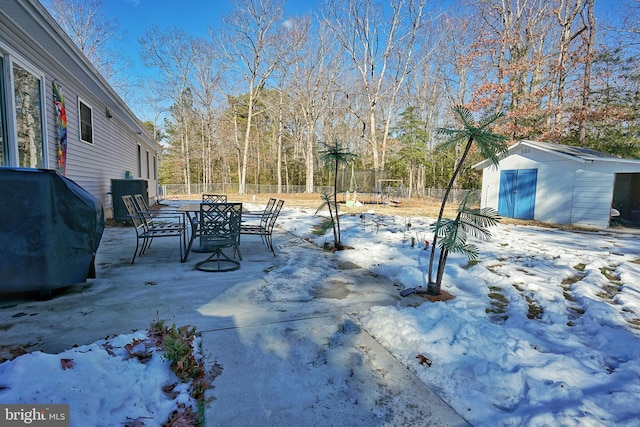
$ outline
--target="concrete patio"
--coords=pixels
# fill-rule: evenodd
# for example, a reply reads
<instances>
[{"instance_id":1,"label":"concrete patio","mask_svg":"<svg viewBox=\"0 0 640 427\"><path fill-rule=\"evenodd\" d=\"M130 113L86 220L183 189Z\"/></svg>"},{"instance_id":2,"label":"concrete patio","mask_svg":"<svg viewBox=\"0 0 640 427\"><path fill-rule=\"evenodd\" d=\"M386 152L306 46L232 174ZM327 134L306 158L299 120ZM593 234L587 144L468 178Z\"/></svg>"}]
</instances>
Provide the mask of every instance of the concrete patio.
<instances>
[{"instance_id":1,"label":"concrete patio","mask_svg":"<svg viewBox=\"0 0 640 427\"><path fill-rule=\"evenodd\" d=\"M243 236L241 247L243 258L241 270L223 273L208 273L195 270L193 265L207 254L192 253L186 263L180 263L176 238L159 239L132 265L130 261L135 244L135 231L128 227L107 227L97 253L97 278L56 292L50 301L37 301L32 294L2 294L0 306L0 324L3 331L0 342L3 357L20 349L56 353L76 345L88 344L108 336L146 329L153 321L161 319L170 324L195 326L202 336L202 350L208 365L219 363L224 369L208 393L212 400L207 406L206 425L327 425L327 419L341 419L340 425L463 425L467 423L355 323L350 314L374 305L417 303L411 297L400 300L398 286L352 264L340 262L332 253L323 251L301 239L276 230L275 240L277 257L273 256L258 236ZM317 251L317 257L330 258L334 267L317 287L311 301L271 301L263 291L266 272L276 269L301 251ZM353 381L339 387L331 384L331 372L336 369L351 369ZM305 381L305 371L316 369L312 378L318 378L318 369L326 371L326 381ZM344 387L360 396L356 402L345 400ZM316 363L318 354L322 354L322 363Z\"/></svg>"}]
</instances>

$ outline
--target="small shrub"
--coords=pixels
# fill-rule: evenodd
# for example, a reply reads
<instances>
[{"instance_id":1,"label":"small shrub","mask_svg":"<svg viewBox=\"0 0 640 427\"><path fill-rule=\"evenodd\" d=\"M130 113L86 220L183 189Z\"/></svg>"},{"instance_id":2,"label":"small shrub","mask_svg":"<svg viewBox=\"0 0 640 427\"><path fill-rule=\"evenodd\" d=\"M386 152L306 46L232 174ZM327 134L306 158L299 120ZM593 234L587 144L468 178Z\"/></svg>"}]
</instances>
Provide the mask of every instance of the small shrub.
<instances>
[{"instance_id":1,"label":"small shrub","mask_svg":"<svg viewBox=\"0 0 640 427\"><path fill-rule=\"evenodd\" d=\"M573 268L579 271L583 272L585 270L586 266L586 264L582 263L576 264Z\"/></svg>"},{"instance_id":2,"label":"small shrub","mask_svg":"<svg viewBox=\"0 0 640 427\"><path fill-rule=\"evenodd\" d=\"M544 313L544 309L538 305L534 299L528 296L525 296L528 306L528 312L527 317L530 319L539 319L541 318L543 313Z\"/></svg>"}]
</instances>

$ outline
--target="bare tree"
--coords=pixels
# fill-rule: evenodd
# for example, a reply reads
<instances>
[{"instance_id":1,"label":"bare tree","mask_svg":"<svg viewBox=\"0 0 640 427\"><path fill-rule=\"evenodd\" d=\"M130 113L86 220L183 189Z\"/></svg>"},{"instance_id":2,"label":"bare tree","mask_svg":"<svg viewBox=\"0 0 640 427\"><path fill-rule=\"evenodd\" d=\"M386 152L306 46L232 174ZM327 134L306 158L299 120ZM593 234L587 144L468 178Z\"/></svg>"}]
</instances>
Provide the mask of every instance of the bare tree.
<instances>
[{"instance_id":1,"label":"bare tree","mask_svg":"<svg viewBox=\"0 0 640 427\"><path fill-rule=\"evenodd\" d=\"M156 27L150 27L139 41L141 48L141 55L145 65L159 68L164 82L165 93L174 103L174 115L177 120L180 138L180 148L183 165L183 175L184 183L189 187L191 183L190 167L190 138L188 122L189 115L188 109L192 96L192 75L199 52L196 38L177 28L162 30Z\"/></svg>"},{"instance_id":2,"label":"bare tree","mask_svg":"<svg viewBox=\"0 0 640 427\"><path fill-rule=\"evenodd\" d=\"M200 135L201 177L201 182L206 185L213 182L213 156L219 154L224 150L214 149L215 120L214 115L216 102L221 78L220 74L220 70L216 65L217 52L212 44L206 40L196 40L196 48L198 53L195 57L194 66L193 87L196 103L195 108L199 111L202 122Z\"/></svg>"},{"instance_id":3,"label":"bare tree","mask_svg":"<svg viewBox=\"0 0 640 427\"><path fill-rule=\"evenodd\" d=\"M587 16L587 21L586 25L588 29L588 36L586 41L585 66L583 79L582 96L582 100L579 117L579 123L578 142L584 143L586 136L587 113L590 107L590 103L592 71L592 67L594 59L596 36L596 22L594 8L594 0L586 0Z\"/></svg>"},{"instance_id":4,"label":"bare tree","mask_svg":"<svg viewBox=\"0 0 640 427\"><path fill-rule=\"evenodd\" d=\"M122 70L128 66L128 60L118 51L108 44L117 39L121 32L118 21L107 19L105 15L101 13L102 5L102 0L49 0L45 4L49 12L76 45L109 83L115 88L120 90L126 87L127 83L122 76Z\"/></svg>"},{"instance_id":5,"label":"bare tree","mask_svg":"<svg viewBox=\"0 0 640 427\"><path fill-rule=\"evenodd\" d=\"M381 7L376 6L373 0L347 0L343 2L327 2L323 11L323 22L331 31L337 42L344 50L360 80L361 89L366 101L366 109L361 115L358 111L358 96L351 97L350 101L357 101L351 107L353 113L360 118L362 126L362 136L370 145L374 170L384 169L385 151L389 130L390 122L388 114L393 110L395 99L411 69L415 40L421 24L425 0L389 0L390 15L383 13ZM379 130L378 119L380 112L380 105L382 97L388 97L386 118L382 139L378 135ZM353 90L345 88L345 92L349 94Z\"/></svg>"},{"instance_id":6,"label":"bare tree","mask_svg":"<svg viewBox=\"0 0 640 427\"><path fill-rule=\"evenodd\" d=\"M483 51L496 52L487 56L493 69L489 74L485 73L485 85L482 89L489 100L495 111L526 109L528 102L539 87L540 75L546 64L544 63L546 48L544 41L547 39L551 4L545 0L482 0L476 5L486 30L481 32L482 36L476 41L475 54Z\"/></svg>"},{"instance_id":7,"label":"bare tree","mask_svg":"<svg viewBox=\"0 0 640 427\"><path fill-rule=\"evenodd\" d=\"M163 92L160 82L155 79L147 78L140 81L136 84L138 98L128 103L143 113L140 119L147 120L153 125L153 134L155 139L160 140L159 136L161 132L160 120L162 115L168 111L168 106L166 105L167 99ZM147 116L150 113L151 117Z\"/></svg>"},{"instance_id":8,"label":"bare tree","mask_svg":"<svg viewBox=\"0 0 640 427\"><path fill-rule=\"evenodd\" d=\"M555 10L555 14L560 31L560 35L557 41L557 55L552 77L552 88L548 103L548 110L556 112L552 117L551 126L551 133L557 132L562 122L568 73L568 67L570 59L570 48L571 44L583 31L587 30L587 25L582 25L575 29L574 24L577 16L581 13L585 6L584 0L560 0Z\"/></svg>"},{"instance_id":9,"label":"bare tree","mask_svg":"<svg viewBox=\"0 0 640 427\"><path fill-rule=\"evenodd\" d=\"M256 113L256 106L263 90L268 83L269 79L288 53L291 47L287 25L282 25L283 11L283 0L233 0L232 5L232 12L222 19L227 29L217 40L221 51L225 54L231 66L243 80L248 94L246 127L243 140L239 190L241 194L246 193L246 182L249 152L251 141L252 122Z\"/></svg>"},{"instance_id":10,"label":"bare tree","mask_svg":"<svg viewBox=\"0 0 640 427\"><path fill-rule=\"evenodd\" d=\"M294 114L299 117L295 120L303 125L298 129L297 136L302 141L301 150L305 165L305 178L306 192L313 192L315 183L316 154L318 147L317 131L320 118L328 111L329 107L327 100L329 91L335 90L335 84L340 78L342 67L338 56L329 41L325 31L319 31L312 37L307 37L306 42L297 52L290 68L288 90L289 88L290 100L294 107Z\"/></svg>"},{"instance_id":11,"label":"bare tree","mask_svg":"<svg viewBox=\"0 0 640 427\"><path fill-rule=\"evenodd\" d=\"M627 35L629 40L627 45L636 46L640 45L640 0L627 0L623 6L624 14L622 17L620 25L613 28L613 30Z\"/></svg>"}]
</instances>

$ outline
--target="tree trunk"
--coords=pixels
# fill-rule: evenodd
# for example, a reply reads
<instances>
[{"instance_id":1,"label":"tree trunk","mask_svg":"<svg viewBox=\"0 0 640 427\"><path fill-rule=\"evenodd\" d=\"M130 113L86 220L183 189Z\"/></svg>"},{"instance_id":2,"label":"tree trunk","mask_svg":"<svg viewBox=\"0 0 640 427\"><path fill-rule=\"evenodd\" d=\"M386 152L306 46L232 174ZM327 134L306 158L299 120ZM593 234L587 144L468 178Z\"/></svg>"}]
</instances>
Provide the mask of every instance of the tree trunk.
<instances>
[{"instance_id":1,"label":"tree trunk","mask_svg":"<svg viewBox=\"0 0 640 427\"><path fill-rule=\"evenodd\" d=\"M247 121L244 139L243 152L241 164L241 171L238 194L246 194L246 181L248 157L249 148L250 142L251 128L253 115L254 93L255 88L251 84L248 106L247 117Z\"/></svg>"},{"instance_id":2,"label":"tree trunk","mask_svg":"<svg viewBox=\"0 0 640 427\"><path fill-rule=\"evenodd\" d=\"M585 68L583 80L582 101L579 124L579 133L578 140L581 144L584 143L586 136L586 130L587 116L590 105L590 95L591 91L590 87L593 58L593 53L595 48L596 30L596 21L594 11L594 0L587 0L588 14L588 19L589 35L587 43L587 49L585 61Z\"/></svg>"},{"instance_id":3,"label":"tree trunk","mask_svg":"<svg viewBox=\"0 0 640 427\"><path fill-rule=\"evenodd\" d=\"M306 186L306 193L314 193L314 149L313 138L314 126L310 121L308 124L308 129L306 135L306 147L305 151L306 153L305 158L306 174L305 178Z\"/></svg>"},{"instance_id":4,"label":"tree trunk","mask_svg":"<svg viewBox=\"0 0 640 427\"><path fill-rule=\"evenodd\" d=\"M455 170L450 180L443 197L438 217L438 223L442 219L449 194L453 186L454 181L460 172L463 164L468 154L473 143L473 137L469 137L465 149ZM432 281L432 273L436 247L437 243L437 233L434 235L431 250L428 275L428 286L427 290L430 294L439 295L441 290L440 283Z\"/></svg>"},{"instance_id":5,"label":"tree trunk","mask_svg":"<svg viewBox=\"0 0 640 427\"><path fill-rule=\"evenodd\" d=\"M336 249L342 249L341 239L341 235L339 217L338 211L337 192L337 183L338 163L337 158L335 162L334 179L334 194L333 201L335 208L335 221L336 225L334 228L334 235L335 245L334 245Z\"/></svg>"},{"instance_id":6,"label":"tree trunk","mask_svg":"<svg viewBox=\"0 0 640 427\"><path fill-rule=\"evenodd\" d=\"M284 123L282 107L282 103L281 101L279 112L278 130L277 149L277 164L276 168L277 182L277 193L280 194L282 193L282 153L283 135ZM282 97L282 92L280 92L280 96Z\"/></svg>"}]
</instances>

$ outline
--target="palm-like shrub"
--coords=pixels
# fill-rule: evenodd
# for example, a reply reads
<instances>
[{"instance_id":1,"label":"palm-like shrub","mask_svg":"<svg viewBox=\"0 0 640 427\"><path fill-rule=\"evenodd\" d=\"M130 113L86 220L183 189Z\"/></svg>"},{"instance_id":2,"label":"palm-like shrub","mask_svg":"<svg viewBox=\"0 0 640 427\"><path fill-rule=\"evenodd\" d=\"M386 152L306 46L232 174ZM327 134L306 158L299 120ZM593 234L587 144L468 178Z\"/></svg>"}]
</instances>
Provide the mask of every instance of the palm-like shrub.
<instances>
[{"instance_id":1,"label":"palm-like shrub","mask_svg":"<svg viewBox=\"0 0 640 427\"><path fill-rule=\"evenodd\" d=\"M435 284L441 284L444 271L449 253L461 253L467 256L471 260L477 259L479 254L479 248L475 245L467 242L467 237L472 237L480 240L487 241L491 238L491 234L488 228L497 224L500 219L496 210L489 208L472 209L467 206L467 197L459 205L455 219L441 219L431 225L431 229L434 233L435 239L440 250Z\"/></svg>"},{"instance_id":2,"label":"palm-like shrub","mask_svg":"<svg viewBox=\"0 0 640 427\"><path fill-rule=\"evenodd\" d=\"M434 227L436 231L433 240L430 257L428 276L427 293L434 295L440 295L442 278L448 253L451 249L441 252L438 262L438 273L434 282L432 276L436 247L447 247L454 248L458 242L459 230L465 230L466 224L463 228L461 223L443 221L443 216L448 197L455 181L462 169L464 163L474 143L483 157L491 160L494 165L498 164L500 155L506 153L508 148L506 144L507 137L493 132L490 125L503 116L503 113L498 113L488 116L479 122L476 122L471 113L465 106L457 105L453 109L463 124L462 129L438 129L439 133L450 136L447 140L439 146L439 149L449 149L458 145L466 140L465 148L457 164L444 194L436 223ZM438 239L446 239L446 245L438 245ZM460 222L463 217L467 218L467 214L458 212ZM465 201L463 210L467 210ZM485 211L482 215L490 213ZM454 239L452 244L450 239Z\"/></svg>"},{"instance_id":3,"label":"palm-like shrub","mask_svg":"<svg viewBox=\"0 0 640 427\"><path fill-rule=\"evenodd\" d=\"M323 203L318 209L318 211L325 206L328 206L329 211L333 228L334 240L334 247L337 251L343 249L341 238L337 199L337 178L338 168L340 164L347 164L354 158L358 156L347 149L349 148L343 147L337 140L332 144L321 143L324 149L319 151L320 159L326 162L333 162L334 170L334 176L333 195L325 193L323 196Z\"/></svg>"}]
</instances>

